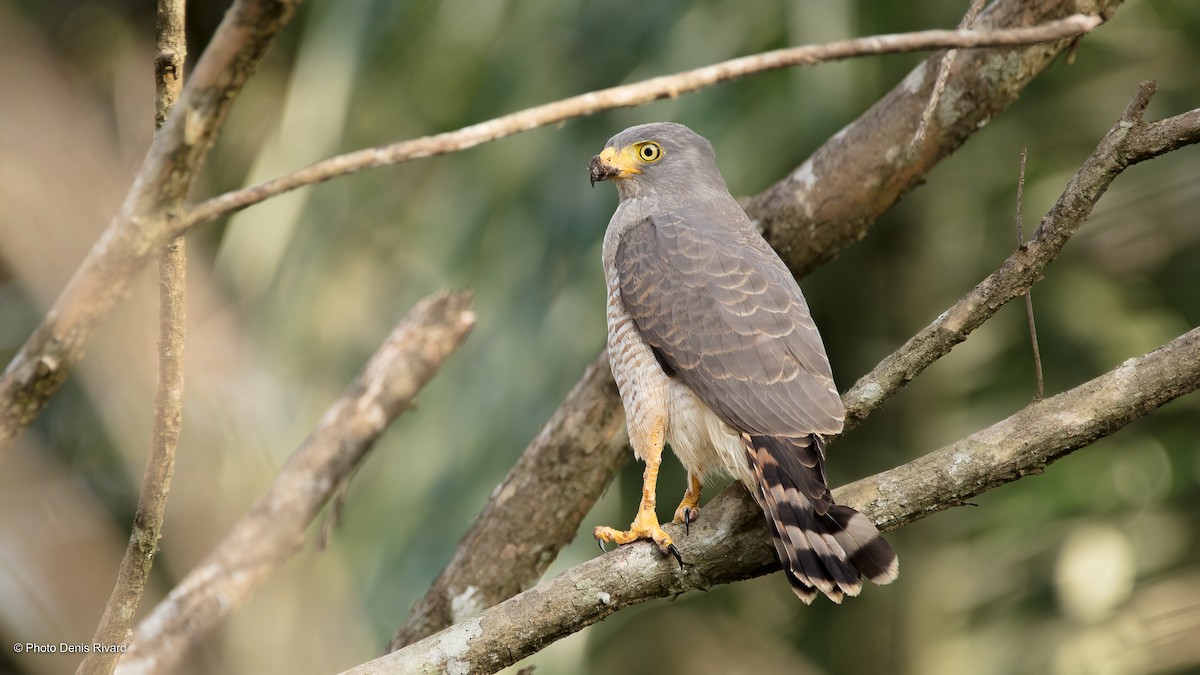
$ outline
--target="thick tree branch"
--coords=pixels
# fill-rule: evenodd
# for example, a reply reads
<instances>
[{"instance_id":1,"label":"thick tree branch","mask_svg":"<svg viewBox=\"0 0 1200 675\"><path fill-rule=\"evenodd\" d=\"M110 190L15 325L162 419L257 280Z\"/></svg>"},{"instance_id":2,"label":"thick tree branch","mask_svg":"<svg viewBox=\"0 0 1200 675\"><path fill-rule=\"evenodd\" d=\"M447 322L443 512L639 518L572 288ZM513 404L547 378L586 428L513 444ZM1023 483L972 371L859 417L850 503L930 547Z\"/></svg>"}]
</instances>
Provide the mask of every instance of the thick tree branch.
<instances>
[{"instance_id":1,"label":"thick tree branch","mask_svg":"<svg viewBox=\"0 0 1200 675\"><path fill-rule=\"evenodd\" d=\"M80 359L97 325L126 293L134 277L179 234L170 225L181 211L183 201L238 92L281 28L291 16L299 0L235 0L201 58L182 97L153 141L146 159L120 209L52 307L0 376L0 454L5 450L20 431L32 422Z\"/></svg>"},{"instance_id":2,"label":"thick tree branch","mask_svg":"<svg viewBox=\"0 0 1200 675\"><path fill-rule=\"evenodd\" d=\"M885 359L846 393L846 429L851 428L923 370L954 347L1010 300L1028 291L1090 214L1093 207L1111 183L1127 166L1200 141L1200 109L1167 120L1146 124L1141 117L1155 90L1154 82L1143 82L1124 113L1083 164L1025 245L1019 248L995 271L952 307L907 341L905 345Z\"/></svg>"},{"instance_id":3,"label":"thick tree branch","mask_svg":"<svg viewBox=\"0 0 1200 675\"><path fill-rule=\"evenodd\" d=\"M118 577L93 638L93 644L127 646L132 638L132 627L157 551L175 464L175 455L182 421L184 378L186 259L185 240L180 238L168 245L160 258L159 295L160 299L159 352L159 378L156 396L153 434L129 542L118 572ZM157 0L155 82L156 86L155 129L161 129L182 91L183 69L186 61L185 0ZM118 651L93 650L86 655L77 670L77 674L106 675L113 671L121 655Z\"/></svg>"},{"instance_id":4,"label":"thick tree branch","mask_svg":"<svg viewBox=\"0 0 1200 675\"><path fill-rule=\"evenodd\" d=\"M459 346L474 324L474 315L468 308L470 300L467 293L442 293L420 302L393 332L343 395L331 406L313 432L281 468L264 496L234 525L221 543L139 624L133 643L118 668L119 673L154 673L168 671L201 635L242 604L270 573L301 548L306 530L336 489L366 457L369 449L396 416L412 405L415 396L445 360Z\"/></svg>"},{"instance_id":5,"label":"thick tree branch","mask_svg":"<svg viewBox=\"0 0 1200 675\"><path fill-rule=\"evenodd\" d=\"M864 236L876 219L923 179L924 175L980 128L1014 102L1026 85L1046 68L1072 41L1068 39L1019 49L962 51L950 67L947 82L923 141L913 145L913 138L934 88L941 55L929 57L886 96L832 138L788 176L745 204L749 214L758 220L765 236L797 275L802 276ZM1079 3L1060 0L1001 0L992 4L974 23L975 29L1041 24L1078 10ZM1098 0L1088 3L1090 12L1111 18L1121 0Z\"/></svg>"},{"instance_id":6,"label":"thick tree branch","mask_svg":"<svg viewBox=\"0 0 1200 675\"><path fill-rule=\"evenodd\" d=\"M663 98L674 97L756 73L859 56L949 48L1017 46L1065 39L1087 33L1102 23L1100 16L1075 15L1036 26L985 31L954 31L936 30L860 38L824 44L782 49L730 60L688 71L588 93L528 109L451 132L365 149L331 158L269 181L207 200L190 211L186 218L190 224L221 217L281 193L358 171L458 151L524 131L615 108L630 107Z\"/></svg>"},{"instance_id":7,"label":"thick tree branch","mask_svg":"<svg viewBox=\"0 0 1200 675\"><path fill-rule=\"evenodd\" d=\"M491 673L531 655L553 642L634 604L757 576L779 569L761 511L742 487L734 484L711 502L687 537L678 526L668 525L691 565L682 574L672 560L658 554L653 545L644 542L624 547L578 566L445 631L345 672L360 675L387 673ZM1141 357L1129 360L1110 372L1062 394L1032 404L1005 420L907 464L835 490L835 499L861 511L888 531L962 503L987 490L1042 471L1048 464L1117 430L1171 400L1200 388L1200 329L1196 329Z\"/></svg>"},{"instance_id":8,"label":"thick tree branch","mask_svg":"<svg viewBox=\"0 0 1200 675\"><path fill-rule=\"evenodd\" d=\"M412 611L389 645L393 651L455 623L451 600L468 591L475 602L459 606L473 609L486 607L510 596L514 589L534 585L561 549L547 542L568 542L595 501L595 489L607 486L612 471L628 459L623 428L598 443L587 419L578 415L573 393L548 422L541 435L557 438L550 455L538 441L531 444L459 544L451 562ZM889 180L862 181L863 166L884 154L875 138L910 140L925 103L924 95L914 95L912 84L942 61L939 55L931 56L887 96L891 106L875 106L819 150L813 158L845 152L855 155L850 161L824 163L824 171L812 175L804 197L821 204L839 202L838 221L822 224L847 236L815 236L811 245L795 246L796 231L806 227L794 218L794 195L774 194L775 187L750 201L752 215L762 218L778 207L780 220L791 225L767 229L764 235L794 270L804 274L865 234L876 218L938 162L980 128L979 118L961 105L940 113L921 147L933 149ZM964 54L947 80L949 89L996 115L1014 100L1021 89L1066 46L1066 41L1016 51L992 50ZM587 397L591 419L613 420L612 426L623 427L623 412L603 353L586 371L574 392L594 392ZM990 10L987 25L1010 27L1034 24L1075 11L1076 3L1059 0L999 0ZM555 467L567 457L577 473L547 481L548 474L530 475L546 462ZM537 555L506 558L507 567L488 564L498 551L537 551ZM509 485L520 485L523 502L500 502ZM1103 1L1095 11L1112 12L1120 1ZM858 197L838 202L840 193L854 189ZM610 471L600 487L594 483L596 472ZM488 532L509 532L509 539L493 540ZM533 527L514 527L516 523L527 524L530 517L538 518ZM849 148L844 138L855 138L858 146ZM526 504L541 505L531 513Z\"/></svg>"}]
</instances>

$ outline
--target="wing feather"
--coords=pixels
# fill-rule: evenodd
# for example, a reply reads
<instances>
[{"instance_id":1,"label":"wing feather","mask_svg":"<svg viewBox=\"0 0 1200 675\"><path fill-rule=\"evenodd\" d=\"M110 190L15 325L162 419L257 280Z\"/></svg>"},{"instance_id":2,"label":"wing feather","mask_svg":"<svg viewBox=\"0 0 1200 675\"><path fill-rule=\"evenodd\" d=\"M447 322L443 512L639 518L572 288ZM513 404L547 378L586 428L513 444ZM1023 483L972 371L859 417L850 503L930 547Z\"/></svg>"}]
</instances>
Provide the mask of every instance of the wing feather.
<instances>
[{"instance_id":1,"label":"wing feather","mask_svg":"<svg viewBox=\"0 0 1200 675\"><path fill-rule=\"evenodd\" d=\"M758 435L797 436L840 432L844 414L822 343L799 288L789 270L749 224L717 222L730 212L716 212L722 215L704 218L656 215L645 219L622 234L615 258L623 302L640 333L669 371L679 378L729 425L740 432Z\"/></svg>"}]
</instances>

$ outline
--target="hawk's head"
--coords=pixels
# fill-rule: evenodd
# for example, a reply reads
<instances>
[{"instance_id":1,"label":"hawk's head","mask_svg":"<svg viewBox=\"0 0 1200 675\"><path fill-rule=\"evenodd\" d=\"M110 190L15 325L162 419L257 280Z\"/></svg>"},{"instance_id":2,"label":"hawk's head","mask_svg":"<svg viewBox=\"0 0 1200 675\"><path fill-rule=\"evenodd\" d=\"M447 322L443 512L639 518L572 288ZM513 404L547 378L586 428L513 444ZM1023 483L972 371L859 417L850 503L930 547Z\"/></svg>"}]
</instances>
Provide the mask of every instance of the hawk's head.
<instances>
[{"instance_id":1,"label":"hawk's head","mask_svg":"<svg viewBox=\"0 0 1200 675\"><path fill-rule=\"evenodd\" d=\"M651 123L628 128L611 138L599 155L592 158L589 167L591 183L610 179L614 182L622 199L638 196L663 195L688 196L696 190L715 189L727 192L727 188L716 166L714 153L710 142L687 127L676 123Z\"/></svg>"}]
</instances>

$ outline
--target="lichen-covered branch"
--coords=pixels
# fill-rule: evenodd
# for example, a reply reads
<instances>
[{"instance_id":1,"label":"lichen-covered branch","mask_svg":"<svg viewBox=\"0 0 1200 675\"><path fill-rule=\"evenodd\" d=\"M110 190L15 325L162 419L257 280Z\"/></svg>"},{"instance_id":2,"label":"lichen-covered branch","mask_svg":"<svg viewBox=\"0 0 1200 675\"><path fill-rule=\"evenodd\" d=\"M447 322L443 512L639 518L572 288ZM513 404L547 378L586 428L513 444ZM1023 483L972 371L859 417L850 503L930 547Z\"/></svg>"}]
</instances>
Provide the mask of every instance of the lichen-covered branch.
<instances>
[{"instance_id":1,"label":"lichen-covered branch","mask_svg":"<svg viewBox=\"0 0 1200 675\"><path fill-rule=\"evenodd\" d=\"M1026 85L1047 68L1073 40L1067 39L1014 49L962 51L955 58L924 138L914 145L913 138L935 86L941 55L930 56L876 104L833 137L790 174L745 204L750 217L757 219L768 240L798 277L803 275L864 236L876 219L919 183L934 166L1015 101ZM1037 25L1081 10L1081 3L1059 0L1000 0L992 4L972 25L977 29ZM1122 0L1096 0L1086 3L1088 11L1111 19Z\"/></svg>"},{"instance_id":2,"label":"lichen-covered branch","mask_svg":"<svg viewBox=\"0 0 1200 675\"><path fill-rule=\"evenodd\" d=\"M235 0L197 65L179 102L156 135L147 156L119 211L36 329L0 375L0 453L6 450L18 433L32 422L80 359L97 325L126 293L135 275L160 254L165 245L182 233L169 226L181 211L184 199L235 98L280 29L290 19L299 0Z\"/></svg>"},{"instance_id":3,"label":"lichen-covered branch","mask_svg":"<svg viewBox=\"0 0 1200 675\"><path fill-rule=\"evenodd\" d=\"M159 291L160 312L159 329L159 374L156 397L153 433L129 541L118 571L118 577L93 638L94 644L127 646L132 637L132 627L157 551L175 464L175 454L182 422L184 379L186 256L185 240L181 238L168 245L160 256ZM182 92L183 70L186 61L185 0L158 0L156 13L155 102L155 128L160 129ZM106 675L112 672L121 656L120 652L94 650L86 655L77 670L78 675Z\"/></svg>"},{"instance_id":4,"label":"lichen-covered branch","mask_svg":"<svg viewBox=\"0 0 1200 675\"><path fill-rule=\"evenodd\" d=\"M733 485L709 503L687 536L678 525L667 525L690 565L682 573L673 560L659 554L652 544L643 542L623 547L571 569L476 616L410 646L345 672L355 675L391 673L491 673L531 655L553 642L634 604L758 576L778 569L778 562L761 511L741 485ZM1171 400L1200 388L1200 329L1194 329L1151 353L1124 362L1118 368L1071 390L1030 405L1009 418L907 464L834 490L835 499L863 512L887 531L956 505L997 486L1043 471L1049 463L1125 426Z\"/></svg>"},{"instance_id":5,"label":"lichen-covered branch","mask_svg":"<svg viewBox=\"0 0 1200 675\"><path fill-rule=\"evenodd\" d=\"M592 507L597 489L607 486L613 472L629 457L622 429L598 443L588 425L592 419L606 420L606 425L623 427L624 415L603 354L587 370L571 397L560 406L539 437L555 438L552 455L537 441L531 444L459 544L454 557L426 595L415 606L390 643L392 651L455 623L451 600L468 591L476 602L460 606L481 610L538 581L568 537L562 533L576 533L583 515ZM874 107L845 130L860 146L851 148L839 134L813 156L854 155L846 162L823 161L824 170L805 179L805 194L775 194L778 186L747 202L760 220L778 210L778 227L768 227L764 235L795 271L807 272L865 234L876 218L902 194L918 183L929 169L980 128L978 116L956 106L940 113L921 147L938 151L910 159L910 167L886 181L862 181L862 164L882 156L888 148L875 142L874 138L910 140L926 99L911 93L912 84L940 62L941 56L931 56L887 96L894 105ZM987 50L965 53L947 79L948 91L971 94L971 101L995 115L1012 102L1023 87L1067 46L1062 42L1018 50ZM1076 3L1059 0L1001 0L991 6L987 26L1007 28L1032 25L1076 11ZM849 235L815 237L810 245L795 246L803 222L797 220L794 198L811 199L818 203L836 202L847 189L858 190L856 198L839 202L838 223L824 225ZM510 485L521 485L522 504L539 504L538 513L564 513L563 519L541 524L547 529L513 527L528 517L528 511L499 503ZM506 559L507 567L488 565L490 558L505 550L527 552ZM559 461L569 456L575 474L551 474ZM577 392L587 392L588 417L578 414ZM1095 10L1111 13L1120 2L1101 2ZM490 532L509 532L508 540L491 537ZM882 196L866 195L875 190Z\"/></svg>"},{"instance_id":6,"label":"lichen-covered branch","mask_svg":"<svg viewBox=\"0 0 1200 675\"><path fill-rule=\"evenodd\" d=\"M468 293L442 293L420 302L392 333L343 395L331 406L312 433L281 468L265 494L220 542L138 626L131 647L117 668L118 673L156 673L168 671L197 639L240 605L280 565L301 548L306 530L338 487L366 457L373 444L396 416L411 406L418 392L463 341L475 322Z\"/></svg>"},{"instance_id":7,"label":"lichen-covered branch","mask_svg":"<svg viewBox=\"0 0 1200 675\"><path fill-rule=\"evenodd\" d=\"M851 428L936 360L947 353L1009 301L1028 291L1090 214L1094 206L1112 182L1127 166L1200 141L1200 109L1159 122L1145 123L1143 114L1155 90L1154 82L1142 82L1124 113L1081 166L1029 240L1010 255L1001 266L949 309L907 341L905 345L887 357L846 393L846 429Z\"/></svg>"}]
</instances>

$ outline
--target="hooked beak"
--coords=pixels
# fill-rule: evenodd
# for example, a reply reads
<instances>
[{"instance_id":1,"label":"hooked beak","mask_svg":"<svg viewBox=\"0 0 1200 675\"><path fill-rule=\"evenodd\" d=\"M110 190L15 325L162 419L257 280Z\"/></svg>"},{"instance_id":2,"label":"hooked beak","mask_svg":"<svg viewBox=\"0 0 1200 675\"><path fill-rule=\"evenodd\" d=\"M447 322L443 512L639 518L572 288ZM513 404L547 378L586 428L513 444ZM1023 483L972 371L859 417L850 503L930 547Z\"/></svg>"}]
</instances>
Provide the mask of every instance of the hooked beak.
<instances>
[{"instance_id":1,"label":"hooked beak","mask_svg":"<svg viewBox=\"0 0 1200 675\"><path fill-rule=\"evenodd\" d=\"M589 165L590 182L592 186L599 181L624 179L642 172L635 165L630 152L626 151L619 154L614 148L607 147L598 155L593 157Z\"/></svg>"}]
</instances>

